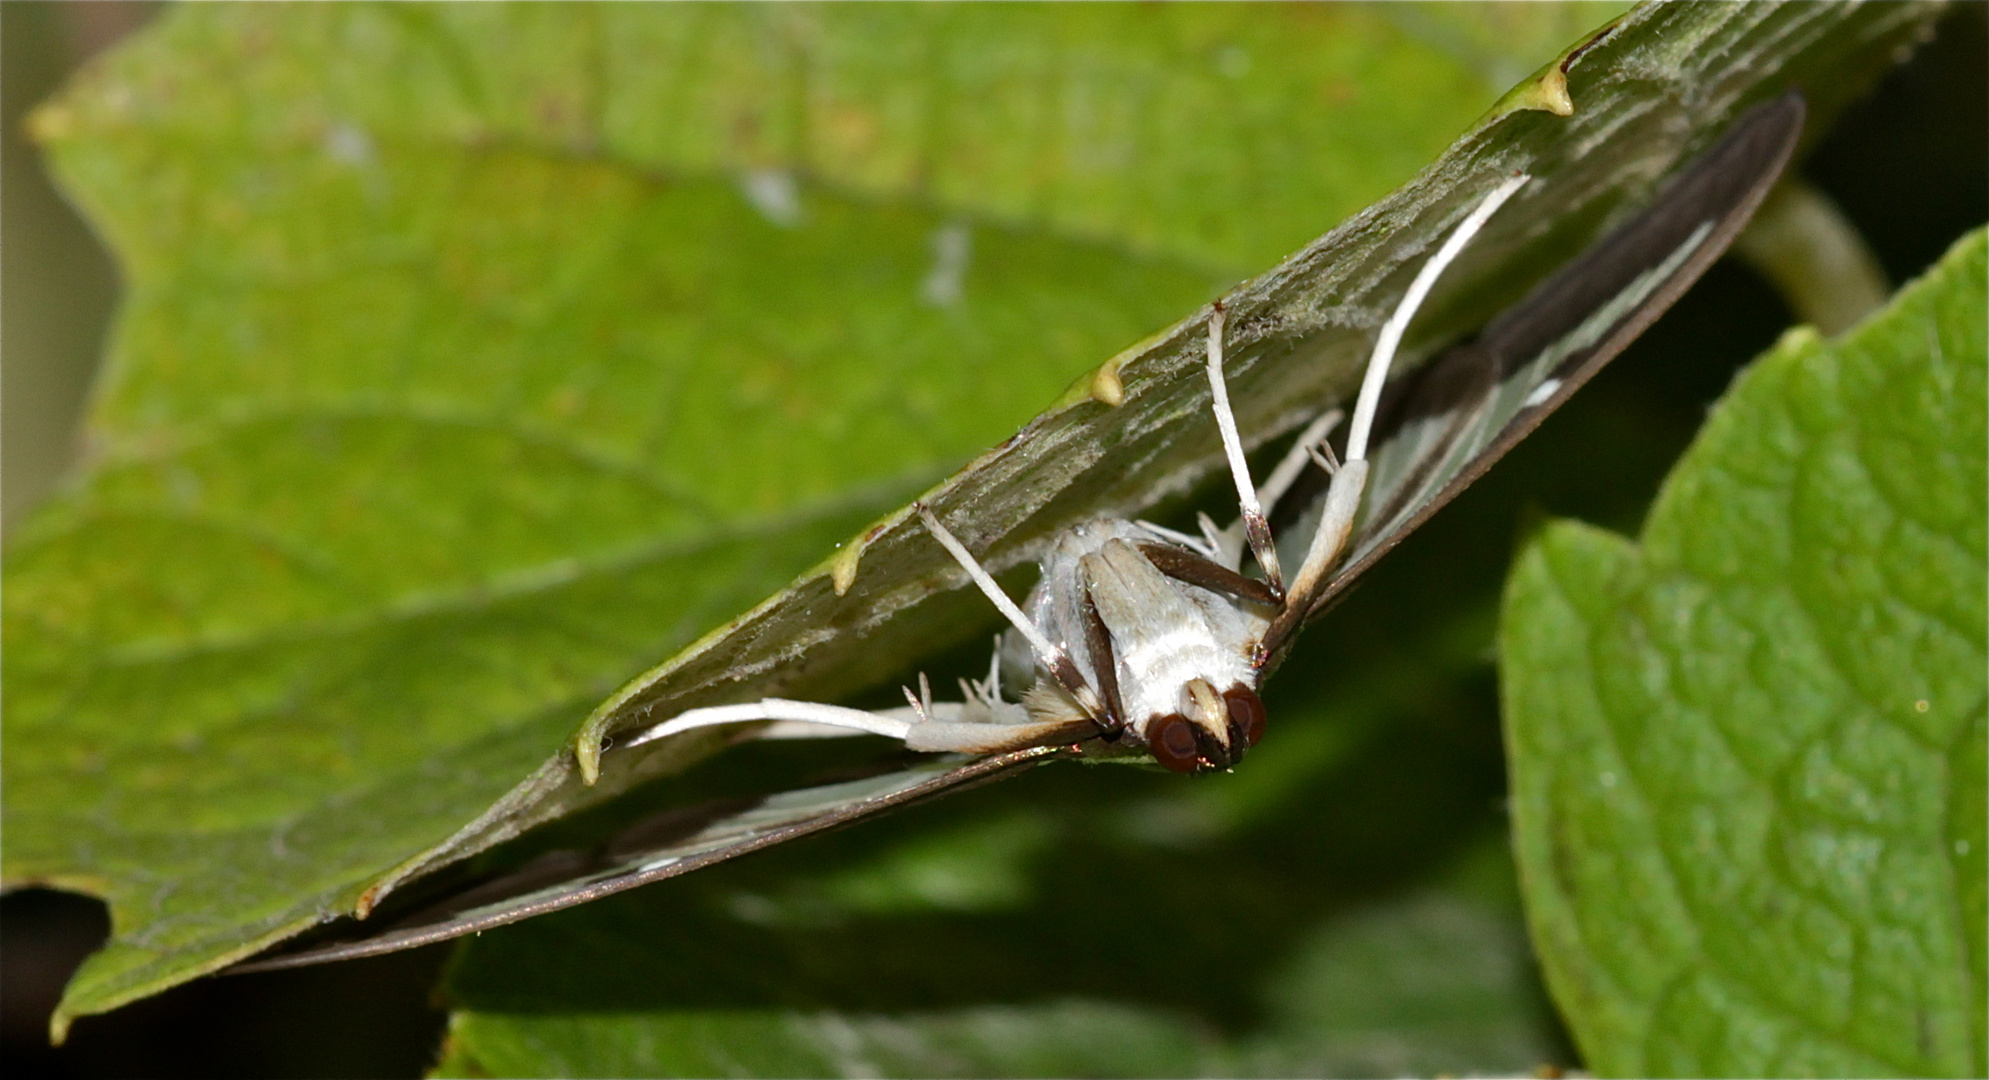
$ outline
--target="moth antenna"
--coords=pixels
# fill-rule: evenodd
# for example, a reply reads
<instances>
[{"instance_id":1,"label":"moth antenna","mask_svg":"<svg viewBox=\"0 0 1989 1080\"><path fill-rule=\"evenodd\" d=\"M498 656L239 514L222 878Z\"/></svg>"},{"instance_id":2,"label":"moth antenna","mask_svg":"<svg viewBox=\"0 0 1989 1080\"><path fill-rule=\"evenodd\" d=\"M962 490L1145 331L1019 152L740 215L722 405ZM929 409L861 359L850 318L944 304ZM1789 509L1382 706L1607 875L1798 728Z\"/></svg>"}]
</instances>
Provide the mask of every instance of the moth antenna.
<instances>
[{"instance_id":1,"label":"moth antenna","mask_svg":"<svg viewBox=\"0 0 1989 1080\"><path fill-rule=\"evenodd\" d=\"M1265 505L1273 511L1302 473L1305 466L1312 459L1310 451L1316 446L1323 443L1327 435L1346 416L1342 410L1332 409L1315 418L1301 433L1259 490L1259 494Z\"/></svg>"},{"instance_id":2,"label":"moth antenna","mask_svg":"<svg viewBox=\"0 0 1989 1080\"><path fill-rule=\"evenodd\" d=\"M1233 568L1240 567L1243 544L1240 536L1218 527L1206 513L1197 511L1197 522L1204 541L1215 560Z\"/></svg>"},{"instance_id":3,"label":"moth antenna","mask_svg":"<svg viewBox=\"0 0 1989 1080\"><path fill-rule=\"evenodd\" d=\"M919 688L919 695L924 707L921 711L922 714L930 711L932 703L931 685L925 672L921 671L918 676Z\"/></svg>"},{"instance_id":4,"label":"moth antenna","mask_svg":"<svg viewBox=\"0 0 1989 1080\"><path fill-rule=\"evenodd\" d=\"M1213 303L1208 329L1207 365L1215 415L1228 464L1237 490L1240 514L1250 548L1274 593L1281 596L1285 593L1275 545L1248 469L1228 395L1223 367L1223 339L1227 312L1221 302Z\"/></svg>"},{"instance_id":5,"label":"moth antenna","mask_svg":"<svg viewBox=\"0 0 1989 1080\"><path fill-rule=\"evenodd\" d=\"M906 721L846 707L781 699L766 699L759 702L688 710L665 722L635 735L621 745L628 748L698 728L766 720L798 721L867 732L903 741L913 725Z\"/></svg>"},{"instance_id":6,"label":"moth antenna","mask_svg":"<svg viewBox=\"0 0 1989 1080\"><path fill-rule=\"evenodd\" d=\"M1049 641L1005 593L976 559L923 503L917 503L916 509L928 531L967 573L972 581L1030 644L1047 666L1064 657L1063 650Z\"/></svg>"},{"instance_id":7,"label":"moth antenna","mask_svg":"<svg viewBox=\"0 0 1989 1080\"><path fill-rule=\"evenodd\" d=\"M1206 512L1198 511L1196 517L1198 528L1206 544L1219 548L1223 532Z\"/></svg>"},{"instance_id":8,"label":"moth antenna","mask_svg":"<svg viewBox=\"0 0 1989 1080\"><path fill-rule=\"evenodd\" d=\"M1212 558L1218 557L1220 548L1208 548L1209 542L1206 534L1199 536L1191 535L1141 519L1136 524L1157 538L1187 549L1197 551Z\"/></svg>"},{"instance_id":9,"label":"moth antenna","mask_svg":"<svg viewBox=\"0 0 1989 1080\"><path fill-rule=\"evenodd\" d=\"M1456 228L1420 270L1377 337L1352 416L1345 458L1333 472L1320 521L1292 589L1293 596L1311 597L1343 553L1364 491L1367 474L1367 446L1379 401L1395 352L1406 328L1437 280L1492 215L1531 178L1518 172L1493 189Z\"/></svg>"}]
</instances>

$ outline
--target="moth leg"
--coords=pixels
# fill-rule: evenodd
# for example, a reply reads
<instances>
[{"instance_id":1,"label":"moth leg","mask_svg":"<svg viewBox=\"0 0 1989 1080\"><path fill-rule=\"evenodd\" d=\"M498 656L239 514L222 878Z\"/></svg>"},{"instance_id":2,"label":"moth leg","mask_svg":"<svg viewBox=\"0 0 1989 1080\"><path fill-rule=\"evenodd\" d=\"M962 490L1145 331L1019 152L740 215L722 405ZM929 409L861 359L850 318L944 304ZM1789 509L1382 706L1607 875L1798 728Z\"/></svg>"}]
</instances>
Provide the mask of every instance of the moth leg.
<instances>
[{"instance_id":1,"label":"moth leg","mask_svg":"<svg viewBox=\"0 0 1989 1080\"><path fill-rule=\"evenodd\" d=\"M915 508L929 531L969 575L970 579L1008 620L1031 646L1039 662L1094 720L1103 718L1102 704L1064 649L1049 640L1005 593L975 558L938 520L924 503L916 503Z\"/></svg>"},{"instance_id":2,"label":"moth leg","mask_svg":"<svg viewBox=\"0 0 1989 1080\"><path fill-rule=\"evenodd\" d=\"M1222 302L1213 303L1208 330L1207 366L1212 395L1212 405L1226 457L1238 493L1239 513L1249 546L1273 593L1280 597L1284 596L1284 586L1275 546L1244 456L1233 411L1230 405L1223 368L1223 340L1226 312Z\"/></svg>"},{"instance_id":3,"label":"moth leg","mask_svg":"<svg viewBox=\"0 0 1989 1080\"><path fill-rule=\"evenodd\" d=\"M1315 595L1344 552L1364 490L1368 472L1367 449L1375 416L1394 355L1409 322L1441 275L1497 209L1531 178L1518 173L1498 186L1457 226L1436 253L1424 264L1379 334L1367 368L1351 420L1345 457L1329 485L1321 520L1291 590L1293 597L1309 598ZM1285 613L1288 618L1304 618L1304 612Z\"/></svg>"},{"instance_id":4,"label":"moth leg","mask_svg":"<svg viewBox=\"0 0 1989 1080\"><path fill-rule=\"evenodd\" d=\"M991 754L1042 746L1079 741L1099 734L1097 723L1087 718L1078 720L1033 721L1015 724L960 722L939 720L913 725L904 741L907 749L919 752L945 752L979 754Z\"/></svg>"},{"instance_id":5,"label":"moth leg","mask_svg":"<svg viewBox=\"0 0 1989 1080\"><path fill-rule=\"evenodd\" d=\"M1329 477L1337 473L1341 464L1330 445L1326 443L1322 443L1316 446L1309 448L1308 452L1310 457Z\"/></svg>"},{"instance_id":6,"label":"moth leg","mask_svg":"<svg viewBox=\"0 0 1989 1080\"><path fill-rule=\"evenodd\" d=\"M1318 416L1304 428L1257 492L1266 518L1270 517L1310 462L1319 461L1322 448L1328 456L1333 452L1326 436L1346 417L1343 410L1331 409ZM1197 518L1202 535L1201 543L1183 543L1182 546L1206 553L1216 562L1231 568L1240 567L1242 551L1246 545L1244 533L1245 523L1241 517L1228 528L1220 528L1204 513L1198 513ZM1337 460L1325 469L1329 476L1337 469Z\"/></svg>"},{"instance_id":7,"label":"moth leg","mask_svg":"<svg viewBox=\"0 0 1989 1080\"><path fill-rule=\"evenodd\" d=\"M759 702L693 709L620 741L620 747L627 748L699 728L757 721L794 721L875 734L903 741L916 725L908 721L862 710L825 704L778 699L765 699Z\"/></svg>"},{"instance_id":8,"label":"moth leg","mask_svg":"<svg viewBox=\"0 0 1989 1080\"><path fill-rule=\"evenodd\" d=\"M1332 409L1313 420L1301 433L1259 490L1259 495L1265 505L1267 515L1274 513L1277 505L1302 473L1305 466L1319 447L1324 446L1326 437L1346 416L1341 409Z\"/></svg>"},{"instance_id":9,"label":"moth leg","mask_svg":"<svg viewBox=\"0 0 1989 1080\"><path fill-rule=\"evenodd\" d=\"M962 677L958 681L965 703L979 703L992 711L1002 704L1000 676L1001 662L1001 636L996 634L990 658L989 670L984 679L972 680Z\"/></svg>"},{"instance_id":10,"label":"moth leg","mask_svg":"<svg viewBox=\"0 0 1989 1080\"><path fill-rule=\"evenodd\" d=\"M909 690L910 710L916 720L900 719L889 714L816 703L779 699L690 710L619 742L624 749L696 729L742 723L772 721L779 728L798 724L797 729L779 731L783 737L818 737L829 734L820 727L880 735L900 741L910 750L925 752L996 753L1088 737L1097 732L1092 720L989 722L943 719L939 712L965 713L965 706L948 703L935 706L926 695L913 695ZM1020 706L1011 707L1018 716L1026 716Z\"/></svg>"}]
</instances>

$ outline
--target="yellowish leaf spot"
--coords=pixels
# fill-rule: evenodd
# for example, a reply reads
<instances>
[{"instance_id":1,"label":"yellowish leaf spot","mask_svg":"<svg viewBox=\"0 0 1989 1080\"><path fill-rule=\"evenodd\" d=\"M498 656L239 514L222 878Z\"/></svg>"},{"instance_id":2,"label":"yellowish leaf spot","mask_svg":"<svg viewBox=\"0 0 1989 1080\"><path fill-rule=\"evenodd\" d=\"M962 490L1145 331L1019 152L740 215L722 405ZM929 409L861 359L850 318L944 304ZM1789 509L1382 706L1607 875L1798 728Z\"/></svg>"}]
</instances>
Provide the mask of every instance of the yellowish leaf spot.
<instances>
[{"instance_id":1,"label":"yellowish leaf spot","mask_svg":"<svg viewBox=\"0 0 1989 1080\"><path fill-rule=\"evenodd\" d=\"M861 540L839 545L839 550L832 558L830 564L830 574L832 587L838 597L845 596L854 581L863 552L867 545Z\"/></svg>"}]
</instances>

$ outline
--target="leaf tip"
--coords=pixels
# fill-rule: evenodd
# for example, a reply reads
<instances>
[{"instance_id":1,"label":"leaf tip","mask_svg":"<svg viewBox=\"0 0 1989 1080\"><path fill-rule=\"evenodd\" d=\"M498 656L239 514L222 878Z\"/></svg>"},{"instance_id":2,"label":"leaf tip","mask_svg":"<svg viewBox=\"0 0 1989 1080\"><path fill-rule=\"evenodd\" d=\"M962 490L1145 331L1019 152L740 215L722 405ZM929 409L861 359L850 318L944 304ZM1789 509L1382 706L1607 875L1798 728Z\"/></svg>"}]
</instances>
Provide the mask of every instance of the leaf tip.
<instances>
[{"instance_id":1,"label":"leaf tip","mask_svg":"<svg viewBox=\"0 0 1989 1080\"><path fill-rule=\"evenodd\" d=\"M59 1047L63 1045L73 1018L63 1007L58 1006L49 1019L48 1032L49 1043L51 1047Z\"/></svg>"}]
</instances>

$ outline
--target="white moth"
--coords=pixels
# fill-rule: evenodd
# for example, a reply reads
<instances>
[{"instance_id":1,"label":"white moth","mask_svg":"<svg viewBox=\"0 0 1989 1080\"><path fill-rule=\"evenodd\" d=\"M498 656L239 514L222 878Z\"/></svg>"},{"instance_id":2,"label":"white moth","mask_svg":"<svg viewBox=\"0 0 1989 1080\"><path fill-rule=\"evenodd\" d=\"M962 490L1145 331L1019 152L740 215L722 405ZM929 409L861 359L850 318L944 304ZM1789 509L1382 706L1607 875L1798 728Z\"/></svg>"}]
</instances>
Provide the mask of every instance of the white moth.
<instances>
[{"instance_id":1,"label":"white moth","mask_svg":"<svg viewBox=\"0 0 1989 1080\"><path fill-rule=\"evenodd\" d=\"M1220 531L1204 516L1200 538L1119 517L1094 519L1059 533L1040 560L1040 578L1022 605L1015 605L967 548L922 504L916 507L926 527L1011 625L982 681L962 681L961 702L934 702L924 680L907 708L875 711L782 699L690 710L622 741L627 747L712 725L774 721L768 737L828 734L823 728L872 733L900 740L911 750L990 754L1097 738L1110 748L1145 752L1171 772L1198 773L1229 769L1262 737L1267 719L1258 692L1276 644L1294 631L1342 558L1366 487L1368 442L1395 352L1410 321L1439 277L1495 212L1530 179L1516 174L1487 194L1424 265L1377 337L1352 414L1343 463L1334 461L1324 438L1342 416L1337 410L1319 417L1300 436L1260 490L1250 476L1228 395L1223 368L1224 309L1218 302L1209 323L1207 370L1222 445L1238 493L1239 521ZM1303 562L1289 585L1284 583L1267 518L1309 461L1332 473L1319 523ZM1003 695L1003 668L1028 680L1018 701ZM1247 546L1261 576L1246 576L1241 563Z\"/></svg>"}]
</instances>

